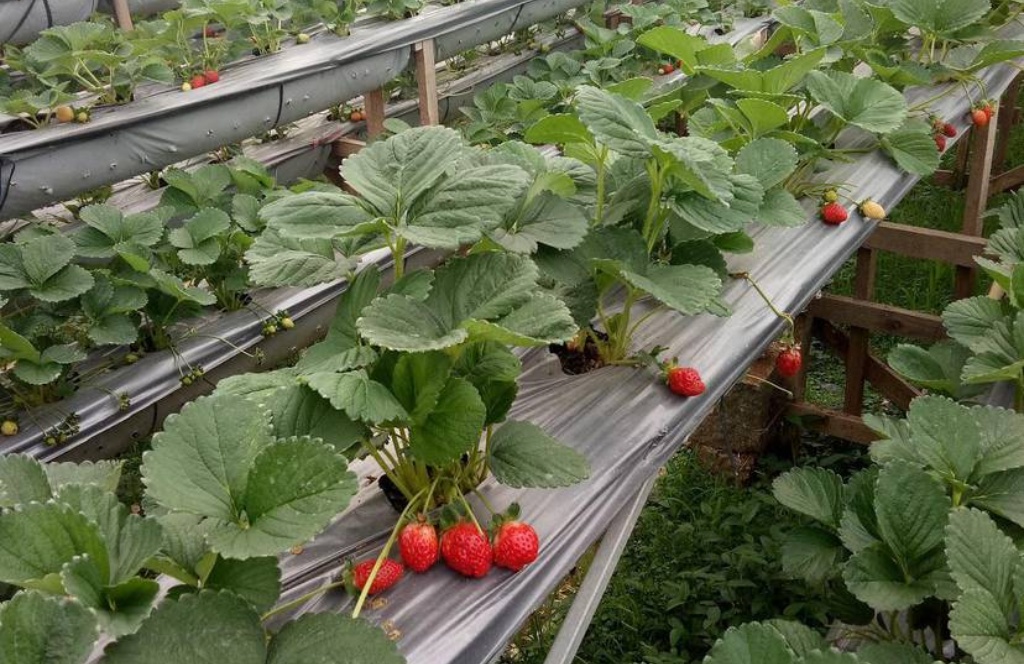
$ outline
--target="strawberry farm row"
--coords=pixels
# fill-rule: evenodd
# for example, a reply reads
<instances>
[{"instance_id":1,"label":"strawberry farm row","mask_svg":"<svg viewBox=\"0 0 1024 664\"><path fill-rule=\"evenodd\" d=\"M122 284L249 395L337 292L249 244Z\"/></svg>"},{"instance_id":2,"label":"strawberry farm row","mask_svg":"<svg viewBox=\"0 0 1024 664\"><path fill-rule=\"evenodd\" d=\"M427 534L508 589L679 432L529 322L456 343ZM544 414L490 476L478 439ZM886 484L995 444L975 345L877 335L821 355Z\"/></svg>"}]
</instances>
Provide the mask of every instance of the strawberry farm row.
<instances>
[{"instance_id":1,"label":"strawberry farm row","mask_svg":"<svg viewBox=\"0 0 1024 664\"><path fill-rule=\"evenodd\" d=\"M688 74L675 91L640 105L651 84L638 79L600 87L587 80L571 83L545 112L489 147L474 146L449 128L410 128L372 143L341 165L348 192L320 187L265 195L254 216L264 228L253 244L278 242L279 248L249 257L281 261L285 279L311 278L309 255L337 264L383 249L394 261L390 284L371 266L350 282L327 337L309 349L294 366L221 380L214 395L194 401L166 422L143 463L150 517L136 517L111 504L108 466L37 466L27 457L8 455L0 466L6 509L0 516L4 541L27 543L0 556L0 581L26 587L0 614L3 630L39 660L45 628L27 617L45 614L66 628L70 662L87 660L99 629L116 641L101 656L105 662L146 662L165 655L170 642L196 661L283 662L347 651L388 663L400 658L381 632L342 616L351 607L383 625L409 662L483 662L493 660L509 637L761 352L787 325L739 275L750 276L783 312L799 311L874 229L849 203L894 204L919 177L939 164L936 116L963 125L973 102L1000 93L1016 73L1011 67L975 68L980 59L1019 54L1008 40L970 47L946 67L947 43L967 38L931 32L941 17L895 14L853 30L849 12L814 13L806 24L788 7L766 49L752 55L663 26L644 30L637 41L665 54ZM516 501L542 541L540 559L518 572L498 570L472 582L439 568L405 578L379 604L365 603L371 579L357 601L336 591L341 560L389 552L400 527L378 489L358 479L384 473L409 514L440 508L465 526ZM895 51L880 69L892 84L850 74L886 36L907 34L924 31L926 49ZM645 358L645 351L699 371L707 391L685 399L669 392ZM609 366L574 377L561 372L547 345L559 343L566 354L592 347ZM37 267L45 234L30 233L5 246L28 278L55 276ZM1018 37L1013 27L985 33L987 6L958 9L970 36ZM411 246L458 252L433 270L405 263ZM837 226L820 223L818 200L841 196L850 219ZM178 585L150 616L160 586L137 574L143 567L161 572L163 586ZM120 276L131 273L134 247L120 246L109 260ZM658 129L676 110L688 117L689 135ZM38 540L40 533L63 533L60 546ZM528 146L529 142L560 145L560 155ZM926 54L934 44L939 62L909 62ZM773 54L781 45L796 51L780 63ZM910 75L930 85L912 86L895 80ZM961 79L937 89L935 77Z\"/></svg>"},{"instance_id":2,"label":"strawberry farm row","mask_svg":"<svg viewBox=\"0 0 1024 664\"><path fill-rule=\"evenodd\" d=\"M25 413L19 418L20 434L5 441L6 451L30 452L41 458L82 458L114 452L146 432L187 396L209 382L195 372L215 369L231 358L248 366L279 361L275 352L287 354L318 333L331 297L339 292L337 283L310 289L257 292L255 302L248 304L248 264L238 262L241 256L225 249L211 266L189 266L173 260L162 268L190 283L200 283L217 293L221 311L242 310L220 317L195 319L195 306L179 306L176 316L162 320L156 309L163 295L156 295L140 313L125 311L96 315L90 305L68 328L70 335L60 340L43 328L30 335L15 316L12 324L42 353L46 342L57 346L79 339L80 347L99 347L99 357L57 367L33 384L19 380L17 368L10 380L22 382L9 387L11 393L25 396L23 403L47 403L82 384L90 388L70 398ZM207 166L189 173L172 171L165 177L171 186L154 192L141 183L119 192L96 211L120 207L128 219L144 219L145 212L157 206L178 208L177 218L184 219L211 205L237 217L236 203L264 198L272 181L251 162L240 163L235 167ZM311 158L295 157L296 164L318 164L326 147L322 137L344 131L347 125L327 124L320 128L315 117L302 122L307 128L284 141L288 152L310 153ZM509 54L448 85L453 91L470 90L498 79L509 79L527 63L530 54ZM269 348L246 352L264 336L281 311L301 322L299 331L281 335ZM170 351L145 354L140 363L107 375L109 368L141 355L137 349L126 352L110 346L134 341L150 352L168 344L171 329L177 330ZM478 135L477 123L493 126L499 122L495 117L474 115L487 112L486 93L479 95L468 131ZM572 60L556 52L537 63L557 65L563 71ZM229 227L220 240L225 247L243 238ZM466 104L473 95L463 92L452 98L446 92L441 99ZM394 104L395 114L415 112L415 102ZM275 142L249 150L249 154L276 153ZM733 39L749 35L760 22L749 21ZM111 338L104 330L116 325L126 336ZM283 285L256 277L257 286ZM74 311L78 299L57 306ZM258 237L260 229L251 225L245 233ZM169 403L153 405L173 393L177 394ZM307 322L302 319L313 311L322 311ZM240 199L229 195L231 190L244 192ZM671 84L665 76L661 88L670 89ZM290 281L287 285L303 286L302 281ZM88 442L103 432L102 441ZM32 368L31 357L21 361ZM213 377L231 369L223 367Z\"/></svg>"}]
</instances>

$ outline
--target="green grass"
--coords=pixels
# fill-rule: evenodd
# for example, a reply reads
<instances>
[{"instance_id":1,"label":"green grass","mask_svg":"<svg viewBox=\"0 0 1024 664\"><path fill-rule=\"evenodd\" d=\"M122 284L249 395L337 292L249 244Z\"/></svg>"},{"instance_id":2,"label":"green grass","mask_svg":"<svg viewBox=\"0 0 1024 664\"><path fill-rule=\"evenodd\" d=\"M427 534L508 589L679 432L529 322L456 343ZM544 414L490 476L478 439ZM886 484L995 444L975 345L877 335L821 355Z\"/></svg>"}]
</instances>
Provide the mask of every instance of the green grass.
<instances>
[{"instance_id":1,"label":"green grass","mask_svg":"<svg viewBox=\"0 0 1024 664\"><path fill-rule=\"evenodd\" d=\"M822 629L826 607L818 591L784 576L780 561L781 535L804 520L779 505L770 493L770 480L793 463L787 459L766 457L752 486L741 487L711 475L685 450L670 461L637 525L575 661L580 664L625 664L637 661L652 664L686 664L698 662L728 627L752 620L787 616ZM576 572L529 624L502 659L503 664L541 664L572 597L571 589L583 576ZM844 472L863 464L863 448L836 449L834 444L808 440L799 462L830 466Z\"/></svg>"}]
</instances>

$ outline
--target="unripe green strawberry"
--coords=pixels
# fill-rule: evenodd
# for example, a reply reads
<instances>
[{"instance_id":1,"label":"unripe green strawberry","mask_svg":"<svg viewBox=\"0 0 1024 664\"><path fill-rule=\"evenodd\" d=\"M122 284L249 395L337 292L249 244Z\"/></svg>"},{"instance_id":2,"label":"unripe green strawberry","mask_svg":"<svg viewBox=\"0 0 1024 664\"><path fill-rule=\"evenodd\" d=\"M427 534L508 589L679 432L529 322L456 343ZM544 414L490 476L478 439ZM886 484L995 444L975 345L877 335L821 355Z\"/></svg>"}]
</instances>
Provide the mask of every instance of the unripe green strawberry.
<instances>
[{"instance_id":1,"label":"unripe green strawberry","mask_svg":"<svg viewBox=\"0 0 1024 664\"><path fill-rule=\"evenodd\" d=\"M838 201L838 192L834 189L829 189L824 192L823 197L824 202L834 202Z\"/></svg>"},{"instance_id":2,"label":"unripe green strawberry","mask_svg":"<svg viewBox=\"0 0 1024 664\"><path fill-rule=\"evenodd\" d=\"M519 521L511 521L500 524L494 538L494 564L517 572L537 559L539 549L539 538L536 532L529 524Z\"/></svg>"},{"instance_id":3,"label":"unripe green strawberry","mask_svg":"<svg viewBox=\"0 0 1024 664\"><path fill-rule=\"evenodd\" d=\"M396 584L404 574L404 568L401 563L389 558L383 561L368 591L368 595L374 595L384 591ZM352 571L352 582L356 589L361 591L365 585L376 563L376 560L369 560L356 564Z\"/></svg>"},{"instance_id":4,"label":"unripe green strawberry","mask_svg":"<svg viewBox=\"0 0 1024 664\"><path fill-rule=\"evenodd\" d=\"M15 436L19 431L19 425L13 420L4 420L0 426L0 433L4 436Z\"/></svg>"},{"instance_id":5,"label":"unripe green strawberry","mask_svg":"<svg viewBox=\"0 0 1024 664\"><path fill-rule=\"evenodd\" d=\"M445 562L450 568L459 573L472 578L481 578L489 572L492 564L493 556L493 551L489 540L476 524L466 521L461 521L444 532L441 539L441 553Z\"/></svg>"},{"instance_id":6,"label":"unripe green strawberry","mask_svg":"<svg viewBox=\"0 0 1024 664\"><path fill-rule=\"evenodd\" d=\"M407 567L417 573L425 572L439 560L439 541L435 527L422 516L418 521L405 526L399 534L398 541L401 558Z\"/></svg>"}]
</instances>

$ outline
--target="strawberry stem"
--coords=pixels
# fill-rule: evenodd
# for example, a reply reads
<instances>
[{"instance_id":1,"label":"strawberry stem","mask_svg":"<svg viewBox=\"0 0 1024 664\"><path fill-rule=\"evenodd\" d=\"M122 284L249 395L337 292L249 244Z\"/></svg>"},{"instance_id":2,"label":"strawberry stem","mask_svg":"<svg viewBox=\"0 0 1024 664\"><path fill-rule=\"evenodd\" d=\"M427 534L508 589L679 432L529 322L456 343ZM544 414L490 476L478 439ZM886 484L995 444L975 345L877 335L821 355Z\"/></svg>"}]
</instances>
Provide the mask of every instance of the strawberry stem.
<instances>
[{"instance_id":1,"label":"strawberry stem","mask_svg":"<svg viewBox=\"0 0 1024 664\"><path fill-rule=\"evenodd\" d=\"M784 339L790 341L795 340L795 323L791 315L778 309L756 281L746 272L730 273L733 278L742 279L748 282L767 305L774 314L785 321L788 327L788 331L784 335Z\"/></svg>"}]
</instances>

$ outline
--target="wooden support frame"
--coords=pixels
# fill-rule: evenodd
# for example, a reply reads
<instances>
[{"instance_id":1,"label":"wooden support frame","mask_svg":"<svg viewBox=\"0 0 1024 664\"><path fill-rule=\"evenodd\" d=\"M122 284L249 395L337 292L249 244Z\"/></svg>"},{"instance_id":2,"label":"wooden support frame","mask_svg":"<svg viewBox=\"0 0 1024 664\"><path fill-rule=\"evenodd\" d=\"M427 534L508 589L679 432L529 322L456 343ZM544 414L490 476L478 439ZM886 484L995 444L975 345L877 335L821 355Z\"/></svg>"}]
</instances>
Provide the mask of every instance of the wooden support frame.
<instances>
[{"instance_id":1,"label":"wooden support frame","mask_svg":"<svg viewBox=\"0 0 1024 664\"><path fill-rule=\"evenodd\" d=\"M436 125L440 123L440 119L436 73L436 51L433 39L415 43L413 47L413 57L415 65L419 102L420 125Z\"/></svg>"},{"instance_id":2,"label":"wooden support frame","mask_svg":"<svg viewBox=\"0 0 1024 664\"><path fill-rule=\"evenodd\" d=\"M115 18L120 29L130 31L134 29L133 21L128 3L128 0L112 0L112 2Z\"/></svg>"}]
</instances>

